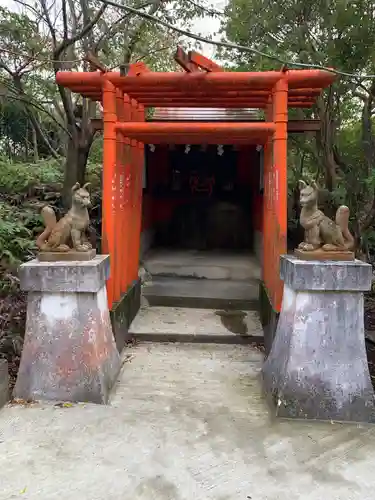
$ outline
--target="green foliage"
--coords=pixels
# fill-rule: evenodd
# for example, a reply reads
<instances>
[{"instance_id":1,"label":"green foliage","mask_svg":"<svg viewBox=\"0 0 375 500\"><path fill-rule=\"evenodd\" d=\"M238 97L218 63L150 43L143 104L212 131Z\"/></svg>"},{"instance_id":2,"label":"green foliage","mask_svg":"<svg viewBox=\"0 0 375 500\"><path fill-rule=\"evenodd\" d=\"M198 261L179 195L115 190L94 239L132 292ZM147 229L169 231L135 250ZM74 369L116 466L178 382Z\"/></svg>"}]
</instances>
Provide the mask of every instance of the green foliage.
<instances>
[{"instance_id":1,"label":"green foliage","mask_svg":"<svg viewBox=\"0 0 375 500\"><path fill-rule=\"evenodd\" d=\"M0 56L2 64L9 73L16 73L20 74L28 70L33 66L34 62L33 56L37 55L40 59L48 53L49 45L48 39L39 28L39 23L35 20L35 16L31 16L26 13L14 12L4 7L0 7L0 37L1 41Z\"/></svg>"},{"instance_id":2,"label":"green foliage","mask_svg":"<svg viewBox=\"0 0 375 500\"><path fill-rule=\"evenodd\" d=\"M352 1L348 0L319 0L307 3L301 0L287 0L283 2L270 2L266 0L230 0L227 7L229 20L223 27L229 39L243 45L256 47L264 52L291 62L295 61L326 64L349 72L362 69L372 57L375 41L375 30L373 2L369 0ZM250 57L253 61L263 66L269 64L269 60L260 60L258 56ZM237 56L238 61L249 61L249 55L240 52ZM270 61L274 66L279 63Z\"/></svg>"},{"instance_id":3,"label":"green foliage","mask_svg":"<svg viewBox=\"0 0 375 500\"><path fill-rule=\"evenodd\" d=\"M35 163L18 163L12 162L5 158L0 158L0 193L8 194L11 195L26 192L33 186L43 184L57 183L62 181L62 171L61 166L57 160L46 160Z\"/></svg>"},{"instance_id":4,"label":"green foliage","mask_svg":"<svg viewBox=\"0 0 375 500\"><path fill-rule=\"evenodd\" d=\"M92 164L101 164L103 161L103 136L101 135L97 135L94 139L94 140L90 149L89 160Z\"/></svg>"},{"instance_id":5,"label":"green foliage","mask_svg":"<svg viewBox=\"0 0 375 500\"><path fill-rule=\"evenodd\" d=\"M375 13L372 0L319 0L315 2L306 2L302 0L287 0L283 2L271 2L267 0L230 0L226 8L227 18L222 25L222 30L231 42L254 48L279 59L279 61L244 52L224 51L224 55L240 70L259 70L280 69L280 60L287 61L292 69L295 62L323 65L350 73L374 73L375 67L373 55L375 51ZM294 226L297 214L296 205L298 198L296 183L301 176L317 180L321 187L328 189L327 195L328 211L332 214L338 204L343 203L350 205L353 231L371 246L371 252L375 254L373 224L362 224L375 202L375 177L373 163L375 156L375 138L370 126L363 121L361 116L368 102L374 101L374 94L368 82L361 82L356 78L342 77L337 80L312 110L290 110L290 117L299 119L310 118L320 119L322 132L314 138L307 135L289 136L288 176L291 211L289 224Z\"/></svg>"},{"instance_id":6,"label":"green foliage","mask_svg":"<svg viewBox=\"0 0 375 500\"><path fill-rule=\"evenodd\" d=\"M20 143L24 142L25 138L28 134L28 120L24 106L21 102L7 99L3 99L0 103L0 131L1 137L7 137L7 142L4 146L4 150L9 149L10 145L9 140L13 143Z\"/></svg>"},{"instance_id":7,"label":"green foliage","mask_svg":"<svg viewBox=\"0 0 375 500\"><path fill-rule=\"evenodd\" d=\"M34 186L59 182L62 178L61 166L55 161L42 161L34 164L26 163L12 163L8 159L0 158L0 192L3 196L3 200L0 199L0 269L13 270L22 262L33 256L36 249L35 244L35 232L42 227L37 204L34 208L26 203L27 195ZM8 287L3 282L0 288Z\"/></svg>"},{"instance_id":8,"label":"green foliage","mask_svg":"<svg viewBox=\"0 0 375 500\"><path fill-rule=\"evenodd\" d=\"M33 237L33 229L41 225L41 221L38 215L29 210L20 209L0 201L0 257L1 267L6 268L13 268L23 261L32 256L35 249L35 243Z\"/></svg>"}]
</instances>

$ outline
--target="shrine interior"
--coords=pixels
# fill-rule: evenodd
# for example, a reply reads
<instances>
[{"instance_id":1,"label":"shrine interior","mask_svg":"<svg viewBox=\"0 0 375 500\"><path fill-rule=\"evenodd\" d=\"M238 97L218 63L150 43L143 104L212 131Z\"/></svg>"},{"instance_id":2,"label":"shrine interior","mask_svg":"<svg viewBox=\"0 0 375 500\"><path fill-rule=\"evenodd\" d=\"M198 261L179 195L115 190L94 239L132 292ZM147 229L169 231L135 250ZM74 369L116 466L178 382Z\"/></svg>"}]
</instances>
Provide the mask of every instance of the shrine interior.
<instances>
[{"instance_id":1,"label":"shrine interior","mask_svg":"<svg viewBox=\"0 0 375 500\"><path fill-rule=\"evenodd\" d=\"M262 189L260 175L262 159L262 150L261 146L203 145L190 145L186 144L170 145L161 144L155 145L147 144L145 148L145 165L143 191L143 209L142 254L151 248L183 250L215 251L256 253L257 239L256 235L261 229Z\"/></svg>"}]
</instances>

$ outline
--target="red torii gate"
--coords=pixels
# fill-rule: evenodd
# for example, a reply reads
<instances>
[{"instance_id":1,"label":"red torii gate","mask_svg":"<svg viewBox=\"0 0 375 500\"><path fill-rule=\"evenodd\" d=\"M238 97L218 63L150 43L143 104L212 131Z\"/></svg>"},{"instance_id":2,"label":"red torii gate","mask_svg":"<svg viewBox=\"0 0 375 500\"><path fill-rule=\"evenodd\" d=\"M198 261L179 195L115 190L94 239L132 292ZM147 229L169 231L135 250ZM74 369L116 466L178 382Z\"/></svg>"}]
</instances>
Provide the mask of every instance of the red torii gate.
<instances>
[{"instance_id":1,"label":"red torii gate","mask_svg":"<svg viewBox=\"0 0 375 500\"><path fill-rule=\"evenodd\" d=\"M93 100L102 102L104 145L103 176L103 252L109 254L111 259L111 275L107 287L110 308L121 299L138 276L141 223L142 191L142 177L144 158L143 143L236 144L264 144L263 253L263 280L269 300L275 313L281 309L282 287L279 277L279 256L287 251L286 239L287 227L287 134L288 108L310 108L324 88L329 86L335 79L334 73L316 69L255 72L227 72L213 62L196 52L185 53L178 48L175 59L186 71L176 72L152 72L142 63L130 64L128 71L114 72L104 70L88 72L57 72L56 79L58 84ZM265 110L266 122L236 123L167 123L145 122L145 107L190 107L261 108Z\"/></svg>"}]
</instances>

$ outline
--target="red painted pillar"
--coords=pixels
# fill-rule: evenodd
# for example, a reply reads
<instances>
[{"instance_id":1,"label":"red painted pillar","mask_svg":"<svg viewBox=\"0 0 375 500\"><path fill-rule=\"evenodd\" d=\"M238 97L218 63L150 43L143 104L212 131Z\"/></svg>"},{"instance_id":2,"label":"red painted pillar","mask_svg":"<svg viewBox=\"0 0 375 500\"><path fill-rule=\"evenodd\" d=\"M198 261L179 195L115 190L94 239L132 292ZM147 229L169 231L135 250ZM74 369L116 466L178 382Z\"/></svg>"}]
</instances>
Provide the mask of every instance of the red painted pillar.
<instances>
[{"instance_id":1,"label":"red painted pillar","mask_svg":"<svg viewBox=\"0 0 375 500\"><path fill-rule=\"evenodd\" d=\"M272 245L273 232L272 223L272 191L271 186L272 164L272 139L268 138L264 146L264 168L263 177L264 181L263 206L262 228L263 242L262 276L262 280L265 286L270 302L272 302L272 285L271 285L273 269L272 268L272 253L271 249ZM270 101L266 109L266 119L268 122L272 122L273 113L272 112L272 101Z\"/></svg>"},{"instance_id":2,"label":"red painted pillar","mask_svg":"<svg viewBox=\"0 0 375 500\"><path fill-rule=\"evenodd\" d=\"M115 255L115 202L114 198L116 167L116 134L115 125L117 120L116 109L116 90L113 84L104 78L103 85L103 184L102 207L102 253L110 255L110 277L107 282L108 307L111 308L114 300L114 277L116 272Z\"/></svg>"},{"instance_id":3,"label":"red painted pillar","mask_svg":"<svg viewBox=\"0 0 375 500\"><path fill-rule=\"evenodd\" d=\"M141 142L137 142L137 177L136 200L136 208L135 233L135 252L136 260L135 279L138 279L138 273L140 254L141 237L142 225L142 206L143 184L144 164L145 160L144 149L144 144ZM145 113L143 105L139 104L137 107L137 120L143 122L145 121Z\"/></svg>"},{"instance_id":4,"label":"red painted pillar","mask_svg":"<svg viewBox=\"0 0 375 500\"><path fill-rule=\"evenodd\" d=\"M284 77L277 82L274 89L274 93L273 120L276 126L273 138L273 159L274 191L274 208L275 224L277 241L275 241L275 273L276 277L274 287L274 305L276 310L280 312L283 292L283 284L279 276L279 271L280 255L287 253L287 199L288 195L287 186L287 136L288 108L288 80Z\"/></svg>"},{"instance_id":5,"label":"red painted pillar","mask_svg":"<svg viewBox=\"0 0 375 500\"><path fill-rule=\"evenodd\" d=\"M123 266L121 270L121 289L122 293L126 293L130 284L129 273L130 246L131 240L131 219L132 215L131 184L131 152L130 139L123 136L124 146L124 213L123 224L121 229L122 241ZM126 122L131 120L131 107L129 95L124 95L124 106L123 121Z\"/></svg>"},{"instance_id":6,"label":"red painted pillar","mask_svg":"<svg viewBox=\"0 0 375 500\"><path fill-rule=\"evenodd\" d=\"M121 132L117 132L116 137L116 174L115 179L116 183L114 197L115 195L115 264L114 287L114 301L116 302L120 300L122 290L121 289L121 276L123 265L123 245L122 231L124 211L124 184L123 180L124 174L124 137ZM116 94L117 118L119 122L123 120L124 109L123 92L117 88Z\"/></svg>"},{"instance_id":7,"label":"red painted pillar","mask_svg":"<svg viewBox=\"0 0 375 500\"><path fill-rule=\"evenodd\" d=\"M137 210L137 193L138 171L137 167L138 157L138 148L137 141L131 138L130 143L130 203L129 244L128 273L128 283L129 287L137 278L138 270L138 258L136 255L136 232ZM138 118L137 113L137 102L132 98L130 102L131 121L137 121Z\"/></svg>"}]
</instances>

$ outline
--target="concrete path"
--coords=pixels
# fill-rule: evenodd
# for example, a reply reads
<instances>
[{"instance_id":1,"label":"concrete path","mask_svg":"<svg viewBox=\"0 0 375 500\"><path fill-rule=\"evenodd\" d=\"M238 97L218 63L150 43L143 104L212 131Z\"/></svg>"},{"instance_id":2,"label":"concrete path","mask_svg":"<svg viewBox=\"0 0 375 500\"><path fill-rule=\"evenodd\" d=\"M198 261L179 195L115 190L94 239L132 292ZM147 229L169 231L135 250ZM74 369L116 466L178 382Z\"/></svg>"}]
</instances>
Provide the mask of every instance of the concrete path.
<instances>
[{"instance_id":1,"label":"concrete path","mask_svg":"<svg viewBox=\"0 0 375 500\"><path fill-rule=\"evenodd\" d=\"M185 344L150 344L144 343L127 351L124 366L109 406L79 405L64 408L38 404L27 407L7 407L0 412L0 499L55 500L285 500L365 500L374 498L375 429L336 424L322 424L291 421L271 422L261 395L259 376L262 360L262 354L248 346Z\"/></svg>"}]
</instances>

